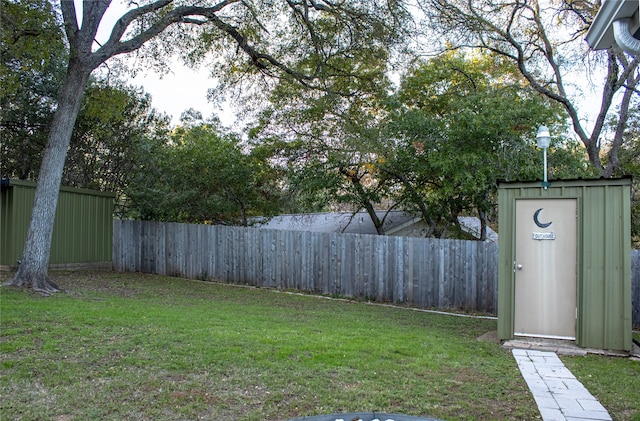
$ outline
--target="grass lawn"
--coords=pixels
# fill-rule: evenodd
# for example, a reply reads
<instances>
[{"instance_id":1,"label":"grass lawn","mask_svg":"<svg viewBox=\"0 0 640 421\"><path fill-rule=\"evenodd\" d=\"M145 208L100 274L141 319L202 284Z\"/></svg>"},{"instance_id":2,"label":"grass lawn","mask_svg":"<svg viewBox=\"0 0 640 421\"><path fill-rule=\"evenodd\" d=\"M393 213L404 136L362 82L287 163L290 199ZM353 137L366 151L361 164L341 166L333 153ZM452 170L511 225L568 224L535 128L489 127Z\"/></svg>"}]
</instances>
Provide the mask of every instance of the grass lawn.
<instances>
[{"instance_id":1,"label":"grass lawn","mask_svg":"<svg viewBox=\"0 0 640 421\"><path fill-rule=\"evenodd\" d=\"M286 420L293 417L339 412L374 411L426 416L448 420L539 419L537 408L510 352L491 342L475 339L496 328L496 321L448 316L366 304L157 276L108 272L51 272L55 282L72 292L44 298L26 291L4 288L0 290L1 331L0 338L0 418L32 420ZM640 419L640 363L626 359L590 356L563 360L617 419Z\"/></svg>"}]
</instances>

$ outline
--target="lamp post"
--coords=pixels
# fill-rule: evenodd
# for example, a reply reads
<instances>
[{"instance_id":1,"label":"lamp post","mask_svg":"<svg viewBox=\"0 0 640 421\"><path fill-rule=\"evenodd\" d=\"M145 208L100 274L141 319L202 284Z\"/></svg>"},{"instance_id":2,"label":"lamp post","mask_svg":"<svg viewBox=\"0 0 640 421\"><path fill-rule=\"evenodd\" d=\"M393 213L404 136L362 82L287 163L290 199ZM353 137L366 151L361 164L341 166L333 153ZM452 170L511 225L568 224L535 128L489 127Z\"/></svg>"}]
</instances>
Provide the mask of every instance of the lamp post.
<instances>
[{"instance_id":1,"label":"lamp post","mask_svg":"<svg viewBox=\"0 0 640 421\"><path fill-rule=\"evenodd\" d=\"M537 138L537 146L543 149L544 165L544 180L542 184L545 191L550 184L547 179L547 149L550 144L550 133L548 128L544 125L539 127L536 138Z\"/></svg>"}]
</instances>

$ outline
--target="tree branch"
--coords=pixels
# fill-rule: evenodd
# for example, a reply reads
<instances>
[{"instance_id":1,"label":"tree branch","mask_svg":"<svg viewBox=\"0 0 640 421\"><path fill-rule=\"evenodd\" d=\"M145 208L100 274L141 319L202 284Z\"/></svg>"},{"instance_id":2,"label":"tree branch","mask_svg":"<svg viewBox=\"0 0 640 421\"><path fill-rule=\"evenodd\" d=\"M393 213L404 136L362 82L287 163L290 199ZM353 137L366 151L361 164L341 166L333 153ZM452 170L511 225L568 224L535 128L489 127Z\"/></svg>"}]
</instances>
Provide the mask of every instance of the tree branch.
<instances>
[{"instance_id":1,"label":"tree branch","mask_svg":"<svg viewBox=\"0 0 640 421\"><path fill-rule=\"evenodd\" d=\"M191 6L180 6L168 12L167 14L141 33L126 41L120 41L129 25L136 19L146 14L153 13L171 4L174 0L159 0L153 3L139 7L128 12L119 19L113 29L109 39L102 48L93 53L93 61L97 66L111 57L117 55L131 52L137 50L146 42L161 33L171 25L177 23L185 23L201 25L209 21L219 11L232 4L240 2L242 0L224 0L214 6L209 7ZM201 16L208 19L205 21L195 20L189 16Z\"/></svg>"},{"instance_id":2,"label":"tree branch","mask_svg":"<svg viewBox=\"0 0 640 421\"><path fill-rule=\"evenodd\" d=\"M62 13L63 14L64 28L69 43L73 46L77 44L77 34L79 30L74 2L73 0L61 0L60 4Z\"/></svg>"}]
</instances>

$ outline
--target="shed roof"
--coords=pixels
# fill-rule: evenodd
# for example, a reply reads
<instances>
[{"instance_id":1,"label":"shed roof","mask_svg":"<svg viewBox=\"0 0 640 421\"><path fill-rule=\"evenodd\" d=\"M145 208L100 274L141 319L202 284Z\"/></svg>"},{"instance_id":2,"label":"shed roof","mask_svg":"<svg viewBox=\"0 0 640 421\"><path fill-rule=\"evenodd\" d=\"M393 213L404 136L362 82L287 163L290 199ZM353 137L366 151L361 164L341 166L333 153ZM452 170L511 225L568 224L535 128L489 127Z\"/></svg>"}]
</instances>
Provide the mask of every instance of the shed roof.
<instances>
[{"instance_id":1,"label":"shed roof","mask_svg":"<svg viewBox=\"0 0 640 421\"><path fill-rule=\"evenodd\" d=\"M355 213L349 212L310 213L300 214L289 214L279 215L274 217L265 223L256 225L261 228L302 231L323 232L355 233L362 234L378 234L370 217L367 212L361 211ZM406 213L402 211L391 211L385 220L384 225L385 231L388 232L416 219L416 215L411 213ZM386 211L376 211L379 218L384 218Z\"/></svg>"},{"instance_id":2,"label":"shed roof","mask_svg":"<svg viewBox=\"0 0 640 421\"><path fill-rule=\"evenodd\" d=\"M378 234L368 212L361 211L355 213L349 212L314 213L298 214L288 214L276 216L266 222L257 224L258 228L301 231L349 233L358 234ZM423 220L417 213L401 211L377 211L378 217L382 219L388 213L384 223L385 232L392 235ZM472 217L458 217L462 229L478 238L480 231L480 222L478 218ZM487 227L487 236L489 241L497 241L498 236L496 232Z\"/></svg>"},{"instance_id":3,"label":"shed roof","mask_svg":"<svg viewBox=\"0 0 640 421\"><path fill-rule=\"evenodd\" d=\"M548 187L561 186L565 187L570 186L582 186L589 185L587 186L606 185L627 185L631 184L633 177L629 175L617 178L605 178L603 177L595 179L582 179L584 178L573 179L551 180ZM498 180L497 184L499 188L521 188L542 187L541 180L532 180L528 181L522 180L510 181Z\"/></svg>"}]
</instances>

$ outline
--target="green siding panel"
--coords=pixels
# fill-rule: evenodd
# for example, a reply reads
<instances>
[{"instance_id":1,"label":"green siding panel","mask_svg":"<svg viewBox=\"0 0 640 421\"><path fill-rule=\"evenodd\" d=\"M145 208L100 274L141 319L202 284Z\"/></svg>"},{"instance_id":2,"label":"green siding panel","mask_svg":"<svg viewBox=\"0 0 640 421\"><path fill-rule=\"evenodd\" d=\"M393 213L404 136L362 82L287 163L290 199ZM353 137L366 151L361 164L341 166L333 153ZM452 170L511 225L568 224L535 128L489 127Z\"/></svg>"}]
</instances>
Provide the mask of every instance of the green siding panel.
<instances>
[{"instance_id":1,"label":"green siding panel","mask_svg":"<svg viewBox=\"0 0 640 421\"><path fill-rule=\"evenodd\" d=\"M515 200L523 198L574 198L578 199L577 280L577 316L576 341L581 347L630 351L632 342L631 293L630 178L590 180L556 181L546 190L541 187L539 182L519 183L500 183L499 188L499 277L498 336L502 339L513 339L514 289L513 258L515 254Z\"/></svg>"},{"instance_id":2,"label":"green siding panel","mask_svg":"<svg viewBox=\"0 0 640 421\"><path fill-rule=\"evenodd\" d=\"M114 194L84 189L61 187L54 225L50 264L55 265L111 262L112 250L112 219ZM17 262L21 257L30 220L35 191L35 183L21 180L9 180L9 185L3 185L1 192L0 237L2 241L0 249L0 265L15 267Z\"/></svg>"}]
</instances>

